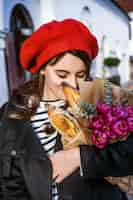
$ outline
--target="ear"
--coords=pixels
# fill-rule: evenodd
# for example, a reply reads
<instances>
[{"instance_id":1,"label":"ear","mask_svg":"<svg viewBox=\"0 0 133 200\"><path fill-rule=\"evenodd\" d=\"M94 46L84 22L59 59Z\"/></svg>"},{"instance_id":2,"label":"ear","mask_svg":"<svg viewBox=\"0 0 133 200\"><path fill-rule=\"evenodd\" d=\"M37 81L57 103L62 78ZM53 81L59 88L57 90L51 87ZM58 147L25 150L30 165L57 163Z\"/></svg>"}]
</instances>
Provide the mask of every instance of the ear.
<instances>
[{"instance_id":1,"label":"ear","mask_svg":"<svg viewBox=\"0 0 133 200\"><path fill-rule=\"evenodd\" d=\"M45 70L43 69L44 70L40 70L40 75L44 76L45 74Z\"/></svg>"}]
</instances>

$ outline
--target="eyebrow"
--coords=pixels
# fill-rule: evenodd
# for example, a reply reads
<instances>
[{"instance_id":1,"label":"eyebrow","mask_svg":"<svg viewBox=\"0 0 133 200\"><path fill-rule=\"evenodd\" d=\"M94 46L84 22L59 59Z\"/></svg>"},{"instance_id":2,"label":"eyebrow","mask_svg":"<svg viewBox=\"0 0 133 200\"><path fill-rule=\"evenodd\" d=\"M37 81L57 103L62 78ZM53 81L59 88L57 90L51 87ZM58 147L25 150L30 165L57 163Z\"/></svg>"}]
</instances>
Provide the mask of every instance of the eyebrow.
<instances>
[{"instance_id":1,"label":"eyebrow","mask_svg":"<svg viewBox=\"0 0 133 200\"><path fill-rule=\"evenodd\" d=\"M57 70L54 71L58 72L62 72L65 73L70 74L70 72L65 70L59 70L61 69ZM86 70L82 70L76 73L86 72Z\"/></svg>"},{"instance_id":2,"label":"eyebrow","mask_svg":"<svg viewBox=\"0 0 133 200\"><path fill-rule=\"evenodd\" d=\"M64 70L59 70L61 69L57 70L59 69L55 70L57 72L62 72L70 74L69 73L71 72Z\"/></svg>"}]
</instances>

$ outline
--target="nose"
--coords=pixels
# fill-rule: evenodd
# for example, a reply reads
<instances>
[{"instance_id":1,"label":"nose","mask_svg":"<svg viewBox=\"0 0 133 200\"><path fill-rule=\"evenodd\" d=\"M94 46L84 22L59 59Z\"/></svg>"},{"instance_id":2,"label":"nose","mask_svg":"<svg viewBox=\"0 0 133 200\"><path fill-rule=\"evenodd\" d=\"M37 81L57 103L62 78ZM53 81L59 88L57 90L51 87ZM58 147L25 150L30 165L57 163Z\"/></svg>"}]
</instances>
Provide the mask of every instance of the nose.
<instances>
[{"instance_id":1,"label":"nose","mask_svg":"<svg viewBox=\"0 0 133 200\"><path fill-rule=\"evenodd\" d=\"M79 90L79 85L78 81L76 77L73 77L69 79L67 83L69 85L74 88L74 89Z\"/></svg>"}]
</instances>

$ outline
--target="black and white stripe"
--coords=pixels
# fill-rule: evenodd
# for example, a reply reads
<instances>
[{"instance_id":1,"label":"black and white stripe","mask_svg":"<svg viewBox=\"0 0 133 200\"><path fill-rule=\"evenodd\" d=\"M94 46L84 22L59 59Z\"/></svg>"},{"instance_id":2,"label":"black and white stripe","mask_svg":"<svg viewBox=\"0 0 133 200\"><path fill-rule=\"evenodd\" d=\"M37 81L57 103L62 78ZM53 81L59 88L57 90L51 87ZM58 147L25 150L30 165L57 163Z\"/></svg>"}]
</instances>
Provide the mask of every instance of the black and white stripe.
<instances>
[{"instance_id":1,"label":"black and white stripe","mask_svg":"<svg viewBox=\"0 0 133 200\"><path fill-rule=\"evenodd\" d=\"M56 144L57 132L56 130L51 134L48 135L45 131L46 126L50 124L46 107L46 103L47 104L53 105L59 107L64 107L64 105L65 105L63 100L56 100L54 101L41 101L39 107L37 109L36 113L32 116L30 121L34 130L37 134L37 135L40 140L41 144L42 144L45 151L48 155L50 155L54 153L55 145ZM56 185L56 184L53 180L52 187L52 200L58 200L58 193Z\"/></svg>"}]
</instances>

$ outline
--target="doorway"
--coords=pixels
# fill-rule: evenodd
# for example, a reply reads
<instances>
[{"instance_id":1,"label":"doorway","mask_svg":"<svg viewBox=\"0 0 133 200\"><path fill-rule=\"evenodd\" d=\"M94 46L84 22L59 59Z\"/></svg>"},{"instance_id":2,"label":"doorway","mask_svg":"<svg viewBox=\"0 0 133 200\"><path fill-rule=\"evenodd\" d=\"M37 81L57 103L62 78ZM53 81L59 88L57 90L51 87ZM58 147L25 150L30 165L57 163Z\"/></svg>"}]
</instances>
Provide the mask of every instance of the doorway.
<instances>
[{"instance_id":1,"label":"doorway","mask_svg":"<svg viewBox=\"0 0 133 200\"><path fill-rule=\"evenodd\" d=\"M21 46L21 45L26 38L30 36L34 29L34 27L33 22L28 10L21 4L16 4L11 13L10 22L10 28L6 38L6 51L5 55L7 67L7 77L8 81L9 95L12 95L13 90L17 88L25 82L31 78L31 77L28 72L25 72L22 68L19 59L19 54Z\"/></svg>"}]
</instances>

